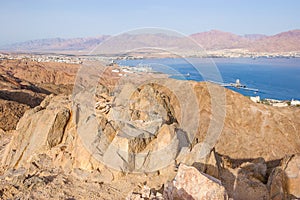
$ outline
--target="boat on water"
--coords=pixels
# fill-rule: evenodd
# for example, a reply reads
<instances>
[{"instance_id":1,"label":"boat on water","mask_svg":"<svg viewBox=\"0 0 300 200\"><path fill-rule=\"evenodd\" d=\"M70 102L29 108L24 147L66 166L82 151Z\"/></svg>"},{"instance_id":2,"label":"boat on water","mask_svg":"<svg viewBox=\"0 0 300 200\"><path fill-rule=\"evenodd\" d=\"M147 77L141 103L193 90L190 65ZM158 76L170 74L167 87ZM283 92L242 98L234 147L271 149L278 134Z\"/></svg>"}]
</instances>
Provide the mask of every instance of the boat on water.
<instances>
[{"instance_id":1,"label":"boat on water","mask_svg":"<svg viewBox=\"0 0 300 200\"><path fill-rule=\"evenodd\" d=\"M234 87L240 89L246 90L253 91L256 93L260 91L259 90L254 88L249 88L245 85L241 84L240 79L236 79L236 82L232 83L223 83L212 81L207 81L210 82L217 84L218 84L224 87Z\"/></svg>"}]
</instances>

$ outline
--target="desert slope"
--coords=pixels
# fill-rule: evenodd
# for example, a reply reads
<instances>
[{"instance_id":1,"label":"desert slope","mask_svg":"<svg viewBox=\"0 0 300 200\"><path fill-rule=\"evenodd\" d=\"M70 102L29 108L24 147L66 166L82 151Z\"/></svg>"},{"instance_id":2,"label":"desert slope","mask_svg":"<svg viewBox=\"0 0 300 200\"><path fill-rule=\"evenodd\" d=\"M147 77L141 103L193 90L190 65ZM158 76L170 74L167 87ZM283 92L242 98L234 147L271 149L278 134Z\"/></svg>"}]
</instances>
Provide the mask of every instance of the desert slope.
<instances>
[{"instance_id":1,"label":"desert slope","mask_svg":"<svg viewBox=\"0 0 300 200\"><path fill-rule=\"evenodd\" d=\"M166 170L162 169L156 174L151 173L145 176L129 174L125 175L106 166L97 160L97 156L84 147L84 142L77 131L75 119L78 115L72 106L72 100L67 96L60 95L55 97L50 96L44 100L40 106L26 112L19 122L13 138L7 146L3 156L2 165L6 171L13 168L24 171L17 172L23 174L36 174L28 177L36 177L39 182L32 180L37 185L28 191L23 183L18 183L21 190L18 194L22 196L29 192L36 198L42 198L50 197L50 187L62 196L62 191L66 191L66 195L76 198L96 198L97 195L109 198L123 199L140 184L147 180L147 185L157 191L161 191L162 184L171 179L175 174L173 161ZM221 171L210 171L211 163L205 168L205 172L220 179L231 197L235 196L239 199L244 199L244 187L259 199L268 197L270 192L267 187L267 181L271 173L287 155L292 155L300 151L299 135L300 125L299 121L300 108L285 108L281 109L263 105L255 104L245 97L230 90L226 90L226 115L222 132L214 147L215 157L222 165L216 167ZM132 140L127 140L119 135L122 125L110 118L110 113L114 108L99 107L96 115L99 119L99 124L107 138L110 145L119 145L122 149L124 142L128 142L128 149L136 153L153 150L170 142L169 137L178 137L178 130L187 130L178 118L178 102L169 90L156 84L150 84L142 87L131 97L137 100L130 112L132 123L139 123L143 120L147 120L142 124L130 127L130 130L139 132L139 128L150 131L154 126L158 126L158 131L152 133L156 136L145 140L140 139ZM200 125L197 134L187 152L185 147L171 149L168 155L174 155L175 163L184 163L195 166L198 170L202 170L202 161L204 166L209 161L198 160L196 155L205 139L209 123L212 119L211 110L211 100L206 83L187 82L168 79L169 84L182 87L186 84L193 87L199 102ZM110 92L102 84L98 98L98 102L104 102L107 106L112 99L109 96ZM86 180L82 186L96 196L82 195L76 192L71 194L71 188L78 188L78 180ZM141 109L150 109L159 106L157 117L153 118L137 112ZM244 176L240 173L250 173L253 166L261 170L261 166L266 170L258 171L259 175ZM234 179L243 182L239 189L231 189ZM146 169L158 158L149 156L150 163L144 163ZM2 183L6 189L6 196L12 190L7 183ZM70 182L61 189L56 185L62 185L66 179ZM48 189L42 190L46 193L38 193L38 188L43 188L46 184ZM26 183L27 177L23 181L22 176L14 175L18 179ZM162 124L156 122L159 116L163 117ZM51 174L55 174L54 178L47 182L48 178ZM114 192L109 193L110 187L116 188ZM185 150L184 156L180 158L183 149ZM218 89L218 85L209 85ZM165 97L170 97L165 102ZM125 165L130 168L130 163ZM149 128L147 124L153 124ZM101 183L99 187L96 183ZM57 198L57 194L52 197Z\"/></svg>"},{"instance_id":2,"label":"desert slope","mask_svg":"<svg viewBox=\"0 0 300 200\"><path fill-rule=\"evenodd\" d=\"M15 128L18 121L25 111L38 105L39 105L46 96L52 93L57 94L61 93L70 94L72 89L78 67L79 65L59 63L39 63L24 59L18 60L0 60L0 106L1 110L0 117L1 115L0 128L7 131Z\"/></svg>"},{"instance_id":3,"label":"desert slope","mask_svg":"<svg viewBox=\"0 0 300 200\"><path fill-rule=\"evenodd\" d=\"M9 131L0 131L0 155L1 160L0 177L0 197L6 199L18 198L47 199L69 198L77 199L131 199L135 196L144 199L172 199L174 178L177 172L179 182L184 169L193 171L192 176L199 171L220 188L229 197L236 199L268 199L273 196L290 197L297 195L297 181L294 177L297 172L297 154L300 150L300 109L296 107L278 108L255 103L240 94L211 83L175 80L166 78L155 81L151 74L133 74L127 85L114 91L114 85L121 81L109 69L100 80L92 96L86 93L81 96L67 89L68 84L73 84L78 65L71 65L52 63L41 63L14 60L1 62L1 103L2 107L1 128ZM210 123L223 118L220 135L214 138L216 142L208 149L205 143L206 139L216 135L208 135ZM120 99L115 93L126 94L132 92L128 104ZM135 89L130 81L151 79ZM225 92L224 100L212 96L212 91ZM95 127L91 120L96 120L98 133L92 136L89 127ZM214 102L220 105L222 109L215 116L212 106ZM184 187L199 187L188 177L189 183L180 183ZM32 99L22 103L24 92L31 98L41 98L36 102ZM92 113L84 112L84 104L92 105ZM130 155L144 155L144 157L125 156L118 149L125 150ZM79 86L85 86L79 78ZM207 154L202 158L203 148ZM5 124L14 124L10 127L5 127ZM190 133L196 131L195 138ZM10 118L13 123L5 120ZM195 95L196 102L192 102ZM112 147L118 147L117 151ZM191 88L192 94L188 93Z\"/></svg>"}]
</instances>

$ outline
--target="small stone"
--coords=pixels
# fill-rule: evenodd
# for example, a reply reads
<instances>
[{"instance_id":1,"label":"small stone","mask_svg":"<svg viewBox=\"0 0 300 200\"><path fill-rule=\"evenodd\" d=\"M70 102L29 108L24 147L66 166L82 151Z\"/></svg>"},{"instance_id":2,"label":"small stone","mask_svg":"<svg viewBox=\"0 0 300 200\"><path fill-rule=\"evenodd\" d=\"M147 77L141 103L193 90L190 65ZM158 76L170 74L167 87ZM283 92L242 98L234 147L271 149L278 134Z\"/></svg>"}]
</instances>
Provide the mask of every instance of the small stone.
<instances>
[{"instance_id":1,"label":"small stone","mask_svg":"<svg viewBox=\"0 0 300 200\"><path fill-rule=\"evenodd\" d=\"M72 176L73 174L76 178L81 180L84 181L88 180L88 178L90 174L89 172L79 168L75 168L72 173Z\"/></svg>"},{"instance_id":2,"label":"small stone","mask_svg":"<svg viewBox=\"0 0 300 200\"><path fill-rule=\"evenodd\" d=\"M144 185L141 192L143 198L149 198L151 194L151 190L148 186Z\"/></svg>"}]
</instances>

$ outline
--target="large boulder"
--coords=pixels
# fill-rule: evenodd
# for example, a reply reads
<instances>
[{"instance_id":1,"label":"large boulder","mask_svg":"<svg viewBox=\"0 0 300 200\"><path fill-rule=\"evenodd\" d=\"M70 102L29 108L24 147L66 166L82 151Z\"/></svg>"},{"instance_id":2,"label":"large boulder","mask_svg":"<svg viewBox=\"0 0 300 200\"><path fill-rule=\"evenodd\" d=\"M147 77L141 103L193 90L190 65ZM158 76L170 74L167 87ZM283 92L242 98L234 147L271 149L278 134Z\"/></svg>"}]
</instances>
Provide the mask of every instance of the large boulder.
<instances>
[{"instance_id":1,"label":"large boulder","mask_svg":"<svg viewBox=\"0 0 300 200\"><path fill-rule=\"evenodd\" d=\"M291 157L287 164L285 168L285 172L287 181L287 188L288 192L292 197L296 198L300 198L300 154L296 154L292 156Z\"/></svg>"},{"instance_id":2,"label":"large boulder","mask_svg":"<svg viewBox=\"0 0 300 200\"><path fill-rule=\"evenodd\" d=\"M266 165L263 160L263 162L261 162L243 163L238 169L235 182L234 189L233 198L239 200L249 200L253 199L262 200L268 200L269 198L269 192L266 184L264 183L263 182L265 178L266 174Z\"/></svg>"},{"instance_id":3,"label":"large boulder","mask_svg":"<svg viewBox=\"0 0 300 200\"><path fill-rule=\"evenodd\" d=\"M77 126L78 134L83 138L91 138L90 142L94 136L92 132L100 128L101 132L98 139L94 139L98 141L97 147L87 144L90 152L95 152L96 159L102 161L112 168L133 172L153 172L159 170L172 164L183 146L188 147L188 139L184 132L180 129L181 124L180 117L180 106L177 97L166 87L157 83L149 83L136 88L134 84L128 83L116 91L110 91L108 87L100 84L97 88L95 97L96 103L96 117L91 117L94 111L90 109L91 105L85 103L88 93L76 93L74 98L77 105L81 106L86 105L87 112L79 112L79 118ZM100 122L98 126L94 126L96 121ZM116 97L112 97L112 92ZM188 105L186 101L185 106ZM90 112L90 114L85 113Z\"/></svg>"},{"instance_id":4,"label":"large boulder","mask_svg":"<svg viewBox=\"0 0 300 200\"><path fill-rule=\"evenodd\" d=\"M207 200L214 199L219 200L224 199L228 199L228 196L223 185L221 184L220 180L198 171L196 168L187 166L183 164L180 165L176 176L173 182L166 186L164 192L164 197L167 199L182 199L189 200L193 199L198 200Z\"/></svg>"},{"instance_id":5,"label":"large boulder","mask_svg":"<svg viewBox=\"0 0 300 200\"><path fill-rule=\"evenodd\" d=\"M239 199L248 199L255 196L255 199L268 199L269 193L268 188L266 184L267 178L267 165L263 158L251 159L233 159L227 156L221 155L213 150L203 159L198 160L198 161L193 163L193 166L197 168L200 171L220 180L225 188L227 193L230 198ZM192 157L196 155L191 154Z\"/></svg>"},{"instance_id":6,"label":"large boulder","mask_svg":"<svg viewBox=\"0 0 300 200\"><path fill-rule=\"evenodd\" d=\"M268 187L270 194L270 196L269 194L271 200L279 200L288 199L287 186L287 178L285 173L283 169L280 168L282 167L277 167L273 169L269 177L268 182Z\"/></svg>"},{"instance_id":7,"label":"large boulder","mask_svg":"<svg viewBox=\"0 0 300 200\"><path fill-rule=\"evenodd\" d=\"M26 166L31 160L35 154L39 154L47 150L52 148L61 143L63 138L66 126L70 117L70 111L68 107L65 106L68 104L68 98L64 97L59 97L47 105L42 106L38 106L31 110L27 111L18 123L14 137L8 147L3 159L3 164L9 167L15 167Z\"/></svg>"}]
</instances>

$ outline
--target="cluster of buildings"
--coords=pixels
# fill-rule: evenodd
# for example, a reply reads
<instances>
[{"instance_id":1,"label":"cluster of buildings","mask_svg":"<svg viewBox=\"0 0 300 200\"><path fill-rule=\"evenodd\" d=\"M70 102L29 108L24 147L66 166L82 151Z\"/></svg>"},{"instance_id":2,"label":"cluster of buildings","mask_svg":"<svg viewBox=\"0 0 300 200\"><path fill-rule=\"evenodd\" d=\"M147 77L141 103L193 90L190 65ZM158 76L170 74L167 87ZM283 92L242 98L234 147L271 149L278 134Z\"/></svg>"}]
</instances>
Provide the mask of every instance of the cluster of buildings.
<instances>
[{"instance_id":1,"label":"cluster of buildings","mask_svg":"<svg viewBox=\"0 0 300 200\"><path fill-rule=\"evenodd\" d=\"M58 56L45 56L47 55L36 56L34 55L29 58L30 59L33 61L42 62L50 62L67 63L78 64L82 64L81 58L79 57L74 57Z\"/></svg>"},{"instance_id":2,"label":"cluster of buildings","mask_svg":"<svg viewBox=\"0 0 300 200\"><path fill-rule=\"evenodd\" d=\"M300 56L300 52L297 51L293 52L281 52L277 53L263 52L253 52L243 49L224 49L226 50L221 50L209 51L205 52L206 54L201 56L220 58L299 58Z\"/></svg>"},{"instance_id":3,"label":"cluster of buildings","mask_svg":"<svg viewBox=\"0 0 300 200\"><path fill-rule=\"evenodd\" d=\"M123 59L123 57L111 57L91 55L83 55L77 56L73 55L43 54L34 54L14 53L1 53L0 51L0 60L7 60L24 59L39 62L51 62L66 63L77 64L81 64L85 61L99 61L107 63L111 62L114 60Z\"/></svg>"},{"instance_id":4,"label":"cluster of buildings","mask_svg":"<svg viewBox=\"0 0 300 200\"><path fill-rule=\"evenodd\" d=\"M46 55L28 54L8 54L0 53L0 60L5 60L24 59L39 62L52 62L67 63L80 64L82 63L82 59L81 57L73 56L55 55Z\"/></svg>"},{"instance_id":5,"label":"cluster of buildings","mask_svg":"<svg viewBox=\"0 0 300 200\"><path fill-rule=\"evenodd\" d=\"M152 68L149 66L144 65L146 66L139 65L134 67L125 66L121 66L115 67L118 65L112 65L115 66L111 71L113 73L118 75L119 76L128 76L128 74L139 73L146 73L153 72Z\"/></svg>"},{"instance_id":6,"label":"cluster of buildings","mask_svg":"<svg viewBox=\"0 0 300 200\"><path fill-rule=\"evenodd\" d=\"M251 100L256 103L262 103L268 105L270 105L276 107L281 107L296 106L300 106L300 101L298 100L296 100L292 99L291 101L283 100L285 101L273 99L265 99L261 100L259 96L254 96L256 97L250 97Z\"/></svg>"},{"instance_id":7,"label":"cluster of buildings","mask_svg":"<svg viewBox=\"0 0 300 200\"><path fill-rule=\"evenodd\" d=\"M124 55L108 56L86 55L82 55L78 56L70 55L46 54L35 54L13 53L10 54L6 53L0 53L0 60L7 59L28 59L33 61L42 62L57 62L66 63L81 64L85 61L104 61L119 60L123 59L126 60L141 59L145 59L148 57L144 55ZM287 52L273 53L253 52L243 49L223 49L225 50L220 50L197 52L195 54L195 51L191 52L186 51L182 53L182 56L188 57L217 58L254 58L252 59L259 58L300 58L300 52Z\"/></svg>"},{"instance_id":8,"label":"cluster of buildings","mask_svg":"<svg viewBox=\"0 0 300 200\"><path fill-rule=\"evenodd\" d=\"M80 64L83 62L84 58L75 56L57 55L47 55L29 54L8 54L0 53L0 60L7 60L24 59L39 62L52 62L67 63Z\"/></svg>"}]
</instances>

